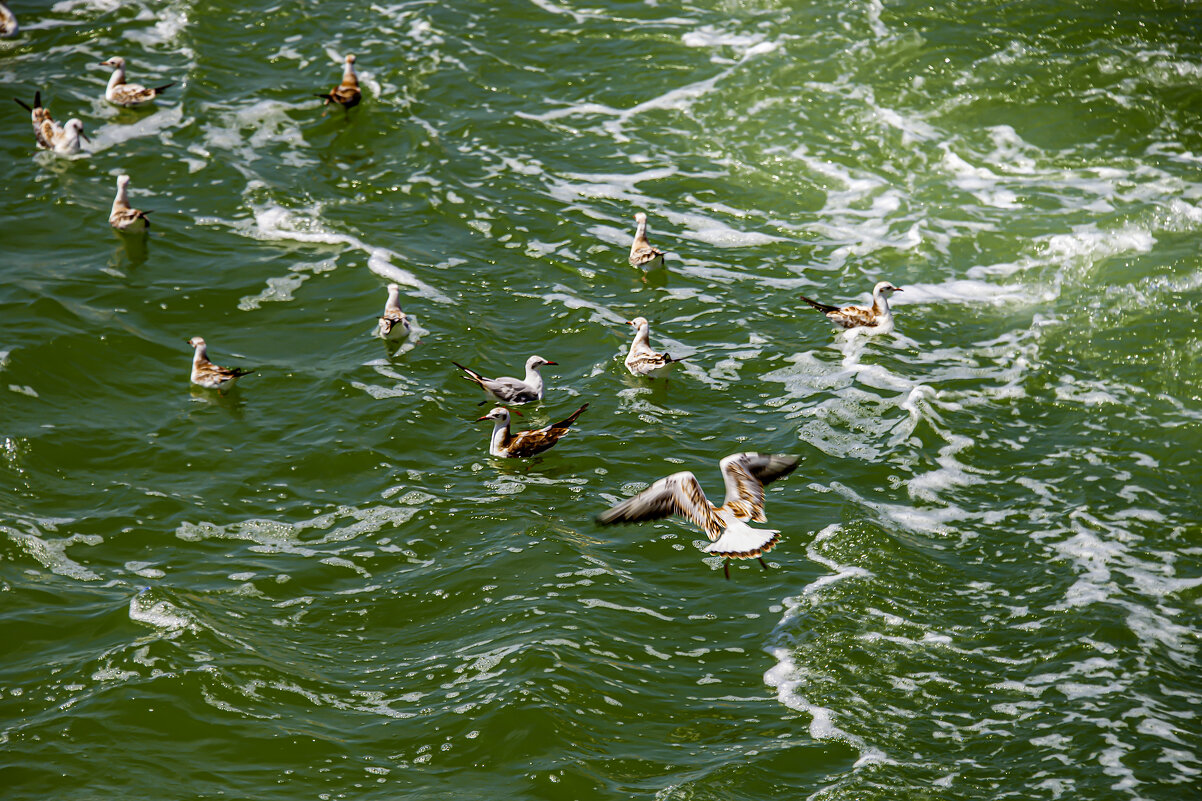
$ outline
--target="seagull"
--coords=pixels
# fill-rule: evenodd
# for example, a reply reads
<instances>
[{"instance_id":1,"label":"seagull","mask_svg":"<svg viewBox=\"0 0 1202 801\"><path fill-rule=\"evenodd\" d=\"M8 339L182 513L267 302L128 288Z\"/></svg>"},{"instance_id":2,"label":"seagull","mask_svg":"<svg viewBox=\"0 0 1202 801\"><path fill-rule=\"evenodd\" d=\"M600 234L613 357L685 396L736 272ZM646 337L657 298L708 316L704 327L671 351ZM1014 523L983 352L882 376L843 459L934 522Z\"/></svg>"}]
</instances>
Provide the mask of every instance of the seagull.
<instances>
[{"instance_id":1,"label":"seagull","mask_svg":"<svg viewBox=\"0 0 1202 801\"><path fill-rule=\"evenodd\" d=\"M825 314L835 325L844 329L863 328L876 328L882 331L892 328L893 316L887 300L888 295L902 290L887 281L880 281L873 289L873 304L867 307L850 305L843 308L819 303L803 295L801 299L812 307Z\"/></svg>"},{"instance_id":2,"label":"seagull","mask_svg":"<svg viewBox=\"0 0 1202 801\"><path fill-rule=\"evenodd\" d=\"M216 365L207 359L207 347L204 339L198 336L186 341L195 349L190 379L192 383L207 389L216 389L223 393L230 388L238 378L254 372L254 369L234 368L227 368Z\"/></svg>"},{"instance_id":3,"label":"seagull","mask_svg":"<svg viewBox=\"0 0 1202 801\"><path fill-rule=\"evenodd\" d=\"M780 532L776 530L751 528L746 521L764 522L764 486L792 472L799 464L795 456L752 453L740 453L727 456L719 462L726 486L725 502L717 508L708 499L692 472L679 472L657 481L640 493L598 515L597 520L600 524L631 523L679 515L699 526L711 541L704 551L724 558L724 573L729 580L729 560L756 557L766 569L762 556L779 542Z\"/></svg>"},{"instance_id":4,"label":"seagull","mask_svg":"<svg viewBox=\"0 0 1202 801\"><path fill-rule=\"evenodd\" d=\"M542 400L544 395L544 383L539 371L541 367L558 364L533 354L526 362L526 372L524 380L511 377L486 378L456 362L451 363L468 374L463 378L477 383L489 398L498 402L516 405ZM485 400L478 405L483 405L489 401Z\"/></svg>"},{"instance_id":5,"label":"seagull","mask_svg":"<svg viewBox=\"0 0 1202 801\"><path fill-rule=\"evenodd\" d=\"M19 31L19 25L15 15L4 3L0 2L0 38L8 38L16 36Z\"/></svg>"},{"instance_id":6,"label":"seagull","mask_svg":"<svg viewBox=\"0 0 1202 801\"><path fill-rule=\"evenodd\" d=\"M645 213L639 212L634 215L637 226L629 257L629 263L644 270L650 270L664 265L664 253L651 245L646 238L647 222L647 217Z\"/></svg>"},{"instance_id":7,"label":"seagull","mask_svg":"<svg viewBox=\"0 0 1202 801\"><path fill-rule=\"evenodd\" d=\"M332 103L338 103L346 110L358 105L362 97L354 65L356 58L353 54L348 54L345 58L345 67L341 83L328 93L314 95L325 99L325 105Z\"/></svg>"},{"instance_id":8,"label":"seagull","mask_svg":"<svg viewBox=\"0 0 1202 801\"><path fill-rule=\"evenodd\" d=\"M406 338L410 332L410 324L405 314L401 309L398 303L400 288L396 283L387 286L388 296L383 314L378 321L378 332L381 337L390 341L397 341Z\"/></svg>"},{"instance_id":9,"label":"seagull","mask_svg":"<svg viewBox=\"0 0 1202 801\"><path fill-rule=\"evenodd\" d=\"M127 190L130 180L130 176L122 174L117 176L117 190L109 220L111 226L118 231L130 233L145 232L150 226L150 222L147 216L148 212L131 208L129 204Z\"/></svg>"},{"instance_id":10,"label":"seagull","mask_svg":"<svg viewBox=\"0 0 1202 801\"><path fill-rule=\"evenodd\" d=\"M551 448L559 439L565 435L572 424L588 407L588 402L563 420L540 429L523 431L512 434L510 430L510 412L506 408L496 407L487 414L477 419L477 421L494 420L494 430L491 438L489 452L493 456L505 458L528 458Z\"/></svg>"},{"instance_id":11,"label":"seagull","mask_svg":"<svg viewBox=\"0 0 1202 801\"><path fill-rule=\"evenodd\" d=\"M63 126L59 126L51 117L50 112L41 105L40 91L35 93L34 104L32 108L21 100L14 98L15 102L30 113L37 144L42 149L52 150L59 155L71 155L80 152L80 138L90 141L83 131L82 122L75 118L69 119Z\"/></svg>"},{"instance_id":12,"label":"seagull","mask_svg":"<svg viewBox=\"0 0 1202 801\"><path fill-rule=\"evenodd\" d=\"M683 361L683 358L674 358L667 353L657 353L649 346L649 322L641 316L627 322L637 331L624 363L632 375L654 378L666 377L673 363Z\"/></svg>"},{"instance_id":13,"label":"seagull","mask_svg":"<svg viewBox=\"0 0 1202 801\"><path fill-rule=\"evenodd\" d=\"M160 94L175 83L173 82L154 88L150 88L137 84L126 83L125 64L125 58L117 56L100 63L100 66L110 67L114 70L108 82L105 93L105 98L108 102L128 108L140 106L151 102Z\"/></svg>"}]
</instances>

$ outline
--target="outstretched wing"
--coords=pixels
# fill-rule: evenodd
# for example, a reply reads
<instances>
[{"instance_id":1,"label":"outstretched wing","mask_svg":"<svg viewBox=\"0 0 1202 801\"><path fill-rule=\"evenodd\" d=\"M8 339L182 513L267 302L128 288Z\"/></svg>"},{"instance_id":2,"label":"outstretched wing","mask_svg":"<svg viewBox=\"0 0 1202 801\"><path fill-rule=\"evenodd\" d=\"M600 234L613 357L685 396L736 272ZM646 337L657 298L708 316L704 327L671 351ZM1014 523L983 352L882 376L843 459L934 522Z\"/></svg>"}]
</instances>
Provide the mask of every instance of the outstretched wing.
<instances>
[{"instance_id":1,"label":"outstretched wing","mask_svg":"<svg viewBox=\"0 0 1202 801\"><path fill-rule=\"evenodd\" d=\"M718 540L726 527L714 508L708 501L700 485L692 473L687 471L674 474L659 480L637 495L598 515L597 521L602 524L629 523L666 518L672 515L679 515L699 526L711 541Z\"/></svg>"},{"instance_id":2,"label":"outstretched wing","mask_svg":"<svg viewBox=\"0 0 1202 801\"><path fill-rule=\"evenodd\" d=\"M764 522L764 486L792 472L798 466L798 459L794 456L751 453L741 453L728 456L721 460L720 465L726 488L725 505L740 518L745 511L748 518L757 522Z\"/></svg>"}]
</instances>

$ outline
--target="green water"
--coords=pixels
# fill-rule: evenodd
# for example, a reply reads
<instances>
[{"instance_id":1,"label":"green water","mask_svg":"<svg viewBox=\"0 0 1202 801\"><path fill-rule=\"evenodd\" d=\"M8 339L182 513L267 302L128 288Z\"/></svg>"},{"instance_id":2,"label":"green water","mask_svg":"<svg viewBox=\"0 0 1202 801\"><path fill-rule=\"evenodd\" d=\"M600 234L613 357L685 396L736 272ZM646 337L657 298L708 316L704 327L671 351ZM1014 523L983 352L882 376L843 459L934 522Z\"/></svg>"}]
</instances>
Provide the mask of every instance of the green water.
<instances>
[{"instance_id":1,"label":"green water","mask_svg":"<svg viewBox=\"0 0 1202 801\"><path fill-rule=\"evenodd\" d=\"M72 0L15 6L23 33L0 43L0 98L42 96L57 120L79 117L92 141L76 159L35 152L28 116L12 103L4 120L0 314L0 765L3 798L142 798L1183 799L1195 796L1202 768L1198 648L1202 591L1202 323L1202 12L1186 3L670 3L596 2L203 4ZM601 529L592 516L665 474L688 469L717 497L717 459L742 449L797 454L802 467L768 490L768 525L783 532L769 569L702 558L698 530L673 521ZM489 458L481 396L450 363L512 376L531 353L553 360L546 398L515 423L538 427L591 404L567 438L530 464ZM797 297L857 303L882 278L901 286L892 335L845 340ZM666 385L630 378L622 362L634 315L651 319L653 346L687 358ZM205 336L216 363L258 368L225 397L189 388L190 336ZM126 57L131 82L177 84L147 110L105 105L106 57ZM154 221L147 240L119 238L106 224L117 174ZM649 213L652 242L669 253L667 274L645 281L626 261L636 210ZM394 353L372 333L391 281L416 324L415 341ZM366 100L348 115L320 109L345 53L356 53Z\"/></svg>"}]
</instances>

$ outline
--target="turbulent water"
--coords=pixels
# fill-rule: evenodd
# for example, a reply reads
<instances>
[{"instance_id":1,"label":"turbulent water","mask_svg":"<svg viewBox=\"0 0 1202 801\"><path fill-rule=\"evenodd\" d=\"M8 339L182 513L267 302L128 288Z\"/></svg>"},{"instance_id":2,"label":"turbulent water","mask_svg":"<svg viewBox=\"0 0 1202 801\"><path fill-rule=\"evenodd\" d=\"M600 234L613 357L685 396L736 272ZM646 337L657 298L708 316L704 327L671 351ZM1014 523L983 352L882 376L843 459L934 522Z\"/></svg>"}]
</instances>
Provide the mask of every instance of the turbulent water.
<instances>
[{"instance_id":1,"label":"turbulent water","mask_svg":"<svg viewBox=\"0 0 1202 801\"><path fill-rule=\"evenodd\" d=\"M577 2L226 3L68 0L13 4L23 31L0 45L4 170L0 328L0 780L5 798L125 798L1185 799L1202 785L1202 685L1198 684L1202 589L1202 12L1192 3ZM744 450L797 454L802 466L767 491L768 525L783 532L768 569L702 557L698 529L674 520L603 529L593 516L665 474L690 469L717 498L719 457ZM547 396L514 424L538 427L591 404L566 439L531 463L489 458L481 395L450 363L512 376L532 353L550 359ZM893 334L846 338L798 298L859 303L878 279L899 285ZM79 117L91 140L77 158L37 152L26 112L36 90L57 120ZM634 315L651 319L653 346L687 358L667 382L634 380L621 364ZM189 387L190 336L205 336L216 363L258 368L225 397ZM175 83L153 107L126 111L104 103L105 59L121 54L135 83ZM118 173L154 222L146 240L115 235L106 220ZM390 282L399 283L415 337L395 353L372 334ZM626 263L636 210L645 210L668 269L646 280ZM348 114L320 107L348 51L357 54L366 99Z\"/></svg>"}]
</instances>

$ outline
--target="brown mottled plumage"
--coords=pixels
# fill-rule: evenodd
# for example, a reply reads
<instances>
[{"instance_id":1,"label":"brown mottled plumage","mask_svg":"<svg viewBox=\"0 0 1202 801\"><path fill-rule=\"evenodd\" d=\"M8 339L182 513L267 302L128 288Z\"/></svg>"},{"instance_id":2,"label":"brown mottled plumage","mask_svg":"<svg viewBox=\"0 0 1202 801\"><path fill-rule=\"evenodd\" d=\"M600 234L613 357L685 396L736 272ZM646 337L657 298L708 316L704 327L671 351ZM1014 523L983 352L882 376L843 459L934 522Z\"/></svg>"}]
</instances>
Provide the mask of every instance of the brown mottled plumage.
<instances>
[{"instance_id":1,"label":"brown mottled plumage","mask_svg":"<svg viewBox=\"0 0 1202 801\"><path fill-rule=\"evenodd\" d=\"M100 65L114 69L106 88L105 97L108 102L127 108L132 108L150 103L168 88L175 84L172 82L153 88L126 82L125 58L117 56L100 63Z\"/></svg>"},{"instance_id":2,"label":"brown mottled plumage","mask_svg":"<svg viewBox=\"0 0 1202 801\"><path fill-rule=\"evenodd\" d=\"M35 95L34 104L32 108L21 100L14 98L15 102L30 113L37 146L66 156L80 151L80 138L87 140L81 121L75 118L69 119L65 125L61 126L53 120L48 110L42 106L39 90Z\"/></svg>"},{"instance_id":3,"label":"brown mottled plumage","mask_svg":"<svg viewBox=\"0 0 1202 801\"><path fill-rule=\"evenodd\" d=\"M343 77L341 83L329 92L325 94L316 94L315 96L325 99L325 105L332 103L337 103L347 110L359 104L362 96L354 66L356 59L355 55L346 55L345 60L345 65Z\"/></svg>"},{"instance_id":4,"label":"brown mottled plumage","mask_svg":"<svg viewBox=\"0 0 1202 801\"><path fill-rule=\"evenodd\" d=\"M664 266L664 253L651 245L646 238L647 222L647 217L645 213L639 212L634 215L637 225L628 261L633 266L646 270Z\"/></svg>"},{"instance_id":5,"label":"brown mottled plumage","mask_svg":"<svg viewBox=\"0 0 1202 801\"><path fill-rule=\"evenodd\" d=\"M506 458L528 458L550 448L567 433L568 429L589 405L586 403L563 420L540 429L511 433L510 428L510 411L502 407L496 407L486 415L476 421L494 420L494 431L490 441L490 455Z\"/></svg>"},{"instance_id":6,"label":"brown mottled plumage","mask_svg":"<svg viewBox=\"0 0 1202 801\"><path fill-rule=\"evenodd\" d=\"M151 226L146 211L130 208L127 189L131 178L127 175L118 175L117 180L117 191L109 219L110 225L116 230L129 233L137 233L145 231Z\"/></svg>"},{"instance_id":7,"label":"brown mottled plumage","mask_svg":"<svg viewBox=\"0 0 1202 801\"><path fill-rule=\"evenodd\" d=\"M204 339L200 337L192 337L188 342L195 350L191 374L191 382L204 388L217 390L224 392L230 388L237 379L254 371L253 369L235 368L227 368L216 365L207 359L207 347Z\"/></svg>"},{"instance_id":8,"label":"brown mottled plumage","mask_svg":"<svg viewBox=\"0 0 1202 801\"><path fill-rule=\"evenodd\" d=\"M798 466L798 458L791 456L740 452L726 457L719 462L726 486L726 496L722 506L716 507L709 501L694 475L687 471L676 473L655 482L644 491L600 514L597 519L600 524L631 523L678 515L699 526L712 543L703 550L727 559L760 558L778 544L780 531L751 528L746 521L766 522L764 486L792 472ZM729 565L725 562L724 569L729 579Z\"/></svg>"},{"instance_id":9,"label":"brown mottled plumage","mask_svg":"<svg viewBox=\"0 0 1202 801\"><path fill-rule=\"evenodd\" d=\"M876 283L873 292L873 303L866 307L852 305L840 307L819 303L803 295L802 300L822 313L836 325L844 329L861 328L890 328L892 323L892 312L888 304L887 294L903 291L886 281Z\"/></svg>"}]
</instances>

